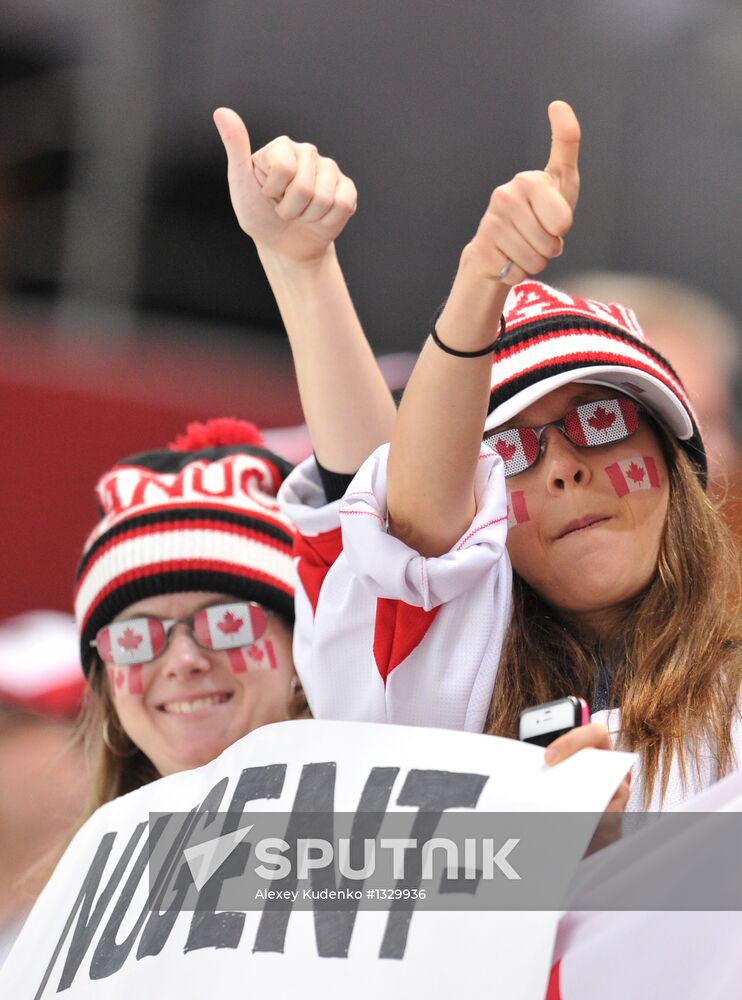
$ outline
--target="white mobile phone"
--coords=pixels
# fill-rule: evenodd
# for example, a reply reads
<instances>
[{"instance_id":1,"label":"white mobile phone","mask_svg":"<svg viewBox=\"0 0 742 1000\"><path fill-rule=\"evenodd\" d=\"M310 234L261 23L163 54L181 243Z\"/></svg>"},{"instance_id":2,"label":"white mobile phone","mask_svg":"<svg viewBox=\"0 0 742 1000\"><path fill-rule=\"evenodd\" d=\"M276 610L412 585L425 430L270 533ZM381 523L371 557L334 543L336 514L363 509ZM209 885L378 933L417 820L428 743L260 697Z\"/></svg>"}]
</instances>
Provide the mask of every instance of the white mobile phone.
<instances>
[{"instance_id":1,"label":"white mobile phone","mask_svg":"<svg viewBox=\"0 0 742 1000\"><path fill-rule=\"evenodd\" d=\"M582 697L570 696L568 697L526 709L520 713L518 737L521 741L544 747L568 731L589 722L589 709L586 701Z\"/></svg>"}]
</instances>

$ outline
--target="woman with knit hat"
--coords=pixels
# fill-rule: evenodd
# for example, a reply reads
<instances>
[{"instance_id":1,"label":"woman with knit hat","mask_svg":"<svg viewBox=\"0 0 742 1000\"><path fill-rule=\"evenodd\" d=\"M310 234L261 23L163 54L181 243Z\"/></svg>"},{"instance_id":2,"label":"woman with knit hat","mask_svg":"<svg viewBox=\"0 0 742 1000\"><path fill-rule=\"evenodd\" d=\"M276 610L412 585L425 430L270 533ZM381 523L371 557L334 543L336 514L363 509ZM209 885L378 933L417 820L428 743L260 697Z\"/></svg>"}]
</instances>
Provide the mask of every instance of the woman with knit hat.
<instances>
[{"instance_id":1,"label":"woman with knit hat","mask_svg":"<svg viewBox=\"0 0 742 1000\"><path fill-rule=\"evenodd\" d=\"M96 484L100 519L85 544L77 574L75 600L82 663L89 685L83 720L84 734L97 760L92 809L161 776L202 765L258 726L286 718L294 673L291 652L294 586L292 559L293 525L277 506L276 493L292 466L266 448L256 427L245 422L223 419L193 425L169 447L123 458Z\"/></svg>"},{"instance_id":2,"label":"woman with knit hat","mask_svg":"<svg viewBox=\"0 0 742 1000\"><path fill-rule=\"evenodd\" d=\"M278 507L275 495L292 466L265 448L256 428L240 421L220 420L194 425L169 448L128 457L103 476L96 487L102 518L87 541L78 571L75 605L81 636L81 655L91 690L84 721L85 734L99 756L92 808L160 776L204 764L257 726L303 713L306 704L294 674L291 646L294 617L293 525ZM232 199L240 226L253 240L280 307L294 353L302 399L317 455L340 474L356 469L372 449L388 439L397 410L362 332L335 254L334 241L356 209L356 189L333 160L319 154L316 147L280 136L253 154L246 126L232 110L221 108L213 116L227 153ZM363 399L374 413L355 404Z\"/></svg>"},{"instance_id":3,"label":"woman with knit hat","mask_svg":"<svg viewBox=\"0 0 742 1000\"><path fill-rule=\"evenodd\" d=\"M294 655L314 715L448 727L515 737L520 710L569 695L586 697L593 709L593 723L566 734L546 751L551 764L586 746L639 750L642 759L629 796L628 783L619 789L610 808L662 808L676 804L735 767L742 737L738 706L742 669L736 558L724 526L704 494L706 471L703 444L686 392L668 362L647 343L630 308L577 299L530 279L561 253L577 201L579 125L568 104L551 104L552 148L546 170L520 174L494 192L476 235L464 250L449 298L436 318L402 402L390 449L381 448L363 465L342 501L322 506L317 470L310 461L297 468L282 489L281 501L300 532L302 596L296 608L314 607L312 644Z\"/></svg>"}]
</instances>

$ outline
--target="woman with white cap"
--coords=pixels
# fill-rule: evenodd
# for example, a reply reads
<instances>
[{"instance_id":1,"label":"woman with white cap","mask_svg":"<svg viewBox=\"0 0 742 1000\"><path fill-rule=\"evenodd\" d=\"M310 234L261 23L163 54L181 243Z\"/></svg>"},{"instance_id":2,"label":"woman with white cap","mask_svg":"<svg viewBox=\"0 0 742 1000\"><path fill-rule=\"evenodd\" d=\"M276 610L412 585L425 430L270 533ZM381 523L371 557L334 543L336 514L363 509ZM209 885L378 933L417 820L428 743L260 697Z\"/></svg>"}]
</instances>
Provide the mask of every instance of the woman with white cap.
<instances>
[{"instance_id":1,"label":"woman with white cap","mask_svg":"<svg viewBox=\"0 0 742 1000\"><path fill-rule=\"evenodd\" d=\"M362 467L342 501L324 507L312 461L294 471L280 497L303 537L306 585L296 602L299 613L314 609L312 644L296 659L310 705L317 716L432 725L515 737L520 710L569 695L585 696L593 708L593 723L565 735L546 752L553 763L586 745L640 751L641 763L631 794L630 807L668 807L733 769L742 739L738 705L742 668L742 639L736 610L738 569L729 535L704 494L706 471L702 440L684 389L668 362L648 345L630 309L570 297L529 278L561 253L577 201L579 126L570 106L557 102L550 107L552 150L546 170L522 173L494 192L476 235L464 250L450 296L437 316L405 394L389 449L379 449ZM625 808L630 789L624 783L610 808ZM324 580L310 577L311 568L325 570Z\"/></svg>"}]
</instances>

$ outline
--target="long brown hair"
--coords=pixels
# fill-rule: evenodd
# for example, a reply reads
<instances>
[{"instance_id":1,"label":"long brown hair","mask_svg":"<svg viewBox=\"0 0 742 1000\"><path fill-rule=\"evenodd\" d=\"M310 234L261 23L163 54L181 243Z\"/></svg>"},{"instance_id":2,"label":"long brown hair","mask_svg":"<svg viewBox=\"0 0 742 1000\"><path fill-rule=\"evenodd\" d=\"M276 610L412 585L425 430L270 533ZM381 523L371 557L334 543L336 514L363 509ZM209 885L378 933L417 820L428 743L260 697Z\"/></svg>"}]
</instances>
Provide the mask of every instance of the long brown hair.
<instances>
[{"instance_id":1,"label":"long brown hair","mask_svg":"<svg viewBox=\"0 0 742 1000\"><path fill-rule=\"evenodd\" d=\"M128 737L121 726L112 701L108 679L102 663L97 658L91 670L79 724L78 737L82 744L91 769L92 779L91 793L82 818L83 822L101 805L151 782L160 777L153 763Z\"/></svg>"},{"instance_id":2,"label":"long brown hair","mask_svg":"<svg viewBox=\"0 0 742 1000\"><path fill-rule=\"evenodd\" d=\"M661 797L666 792L673 755L678 754L683 781L687 781L687 764L703 743L714 756L718 776L735 766L732 727L742 680L742 626L740 622L739 553L718 511L704 493L690 460L674 439L659 428L670 471L669 501L655 575L648 588L620 613L608 632L596 640L578 636L564 615L560 616L514 573L512 619L500 663L485 732L516 737L518 714L524 708L573 694L594 698L601 664L613 669L608 706L621 708L620 748L642 752L645 783L645 808L650 804L656 780L661 776Z\"/></svg>"}]
</instances>

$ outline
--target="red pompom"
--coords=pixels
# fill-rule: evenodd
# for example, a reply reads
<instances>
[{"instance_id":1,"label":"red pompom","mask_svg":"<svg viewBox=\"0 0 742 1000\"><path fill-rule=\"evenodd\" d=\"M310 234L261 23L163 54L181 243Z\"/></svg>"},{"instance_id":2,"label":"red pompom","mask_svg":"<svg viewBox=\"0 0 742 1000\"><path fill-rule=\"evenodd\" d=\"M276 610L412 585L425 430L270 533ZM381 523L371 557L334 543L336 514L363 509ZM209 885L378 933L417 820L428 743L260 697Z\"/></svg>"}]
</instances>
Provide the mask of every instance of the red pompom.
<instances>
[{"instance_id":1,"label":"red pompom","mask_svg":"<svg viewBox=\"0 0 742 1000\"><path fill-rule=\"evenodd\" d=\"M256 425L250 422L225 417L212 419L205 422L193 422L188 425L185 433L178 435L173 442L169 443L168 448L175 451L196 451L204 448L243 444L264 447L264 441L260 432Z\"/></svg>"}]
</instances>

